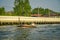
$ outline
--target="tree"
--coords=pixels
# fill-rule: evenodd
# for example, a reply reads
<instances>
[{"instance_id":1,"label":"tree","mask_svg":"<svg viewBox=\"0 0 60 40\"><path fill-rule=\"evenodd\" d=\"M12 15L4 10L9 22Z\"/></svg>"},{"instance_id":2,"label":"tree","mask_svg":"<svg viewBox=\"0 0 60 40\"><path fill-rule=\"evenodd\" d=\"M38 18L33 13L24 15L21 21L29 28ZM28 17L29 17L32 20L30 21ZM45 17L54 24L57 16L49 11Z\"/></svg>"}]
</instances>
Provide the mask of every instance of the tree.
<instances>
[{"instance_id":1,"label":"tree","mask_svg":"<svg viewBox=\"0 0 60 40\"><path fill-rule=\"evenodd\" d=\"M5 9L6 8L2 7L0 9L0 15L5 15Z\"/></svg>"},{"instance_id":2,"label":"tree","mask_svg":"<svg viewBox=\"0 0 60 40\"><path fill-rule=\"evenodd\" d=\"M40 8L42 7L38 8L34 8L32 11L33 14L39 14L37 13L41 14L44 14L44 8ZM39 10L39 11L38 12L38 10Z\"/></svg>"},{"instance_id":3,"label":"tree","mask_svg":"<svg viewBox=\"0 0 60 40\"><path fill-rule=\"evenodd\" d=\"M15 0L15 1L14 5L15 3L14 11L16 15L23 16L30 16L31 8L30 3L29 5L29 0Z\"/></svg>"},{"instance_id":4,"label":"tree","mask_svg":"<svg viewBox=\"0 0 60 40\"><path fill-rule=\"evenodd\" d=\"M50 18L50 16L53 11L47 8L46 10L45 8L45 14L49 16Z\"/></svg>"}]
</instances>

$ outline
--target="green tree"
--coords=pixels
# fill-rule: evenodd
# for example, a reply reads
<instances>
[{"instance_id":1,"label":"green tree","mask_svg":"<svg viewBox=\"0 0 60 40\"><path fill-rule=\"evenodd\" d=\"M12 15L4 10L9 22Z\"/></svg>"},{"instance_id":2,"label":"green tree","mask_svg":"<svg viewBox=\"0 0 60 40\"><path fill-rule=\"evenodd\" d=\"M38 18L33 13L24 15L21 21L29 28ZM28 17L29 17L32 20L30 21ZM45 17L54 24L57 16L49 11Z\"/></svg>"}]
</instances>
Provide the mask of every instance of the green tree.
<instances>
[{"instance_id":1,"label":"green tree","mask_svg":"<svg viewBox=\"0 0 60 40\"><path fill-rule=\"evenodd\" d=\"M44 8L40 8L42 7L38 8L34 8L32 11L33 14L39 14L37 13L41 14L44 14Z\"/></svg>"},{"instance_id":2,"label":"green tree","mask_svg":"<svg viewBox=\"0 0 60 40\"><path fill-rule=\"evenodd\" d=\"M14 5L15 3L14 11L16 15L23 16L30 16L31 11L31 7L29 3L29 0L15 0Z\"/></svg>"},{"instance_id":3,"label":"green tree","mask_svg":"<svg viewBox=\"0 0 60 40\"><path fill-rule=\"evenodd\" d=\"M53 11L47 8L46 10L45 8L45 14L49 16L50 18L50 14L51 15Z\"/></svg>"},{"instance_id":4,"label":"green tree","mask_svg":"<svg viewBox=\"0 0 60 40\"><path fill-rule=\"evenodd\" d=\"M6 8L2 7L0 9L0 15L5 15L5 9Z\"/></svg>"}]
</instances>

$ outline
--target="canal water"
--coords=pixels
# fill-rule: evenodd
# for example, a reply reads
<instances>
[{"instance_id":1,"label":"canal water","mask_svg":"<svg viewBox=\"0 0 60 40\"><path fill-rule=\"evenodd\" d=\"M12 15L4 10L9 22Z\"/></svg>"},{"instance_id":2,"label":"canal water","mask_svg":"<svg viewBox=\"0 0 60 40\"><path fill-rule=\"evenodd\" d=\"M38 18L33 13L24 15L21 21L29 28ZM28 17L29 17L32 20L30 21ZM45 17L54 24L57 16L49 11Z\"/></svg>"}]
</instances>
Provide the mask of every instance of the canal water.
<instances>
[{"instance_id":1,"label":"canal water","mask_svg":"<svg viewBox=\"0 0 60 40\"><path fill-rule=\"evenodd\" d=\"M60 40L60 24L39 24L41 25L36 25L36 28L22 28L18 27L15 25L10 25L4 26L0 26L0 40Z\"/></svg>"}]
</instances>

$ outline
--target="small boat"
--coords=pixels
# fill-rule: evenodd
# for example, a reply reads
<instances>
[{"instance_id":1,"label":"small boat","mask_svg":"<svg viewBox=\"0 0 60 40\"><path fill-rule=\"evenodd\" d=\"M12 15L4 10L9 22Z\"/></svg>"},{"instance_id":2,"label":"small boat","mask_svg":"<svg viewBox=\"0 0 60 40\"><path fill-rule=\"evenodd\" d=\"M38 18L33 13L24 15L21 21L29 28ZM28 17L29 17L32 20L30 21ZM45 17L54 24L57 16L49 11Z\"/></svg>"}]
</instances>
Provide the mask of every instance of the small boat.
<instances>
[{"instance_id":1,"label":"small boat","mask_svg":"<svg viewBox=\"0 0 60 40\"><path fill-rule=\"evenodd\" d=\"M27 25L29 24L23 24L21 25L16 26L18 27L29 28L37 27L34 25L36 24Z\"/></svg>"}]
</instances>

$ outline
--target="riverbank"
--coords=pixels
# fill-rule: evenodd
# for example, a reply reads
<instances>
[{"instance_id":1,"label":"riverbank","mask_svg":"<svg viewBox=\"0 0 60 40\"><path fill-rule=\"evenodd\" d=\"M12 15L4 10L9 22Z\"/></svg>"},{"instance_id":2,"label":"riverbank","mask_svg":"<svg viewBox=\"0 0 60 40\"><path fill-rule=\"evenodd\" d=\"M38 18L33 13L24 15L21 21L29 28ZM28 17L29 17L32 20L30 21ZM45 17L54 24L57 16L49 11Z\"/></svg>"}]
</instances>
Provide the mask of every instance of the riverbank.
<instances>
[{"instance_id":1,"label":"riverbank","mask_svg":"<svg viewBox=\"0 0 60 40\"><path fill-rule=\"evenodd\" d=\"M60 17L29 17L17 16L0 16L0 23L13 23L11 24L16 23L46 23L44 22L49 23L60 23Z\"/></svg>"}]
</instances>

